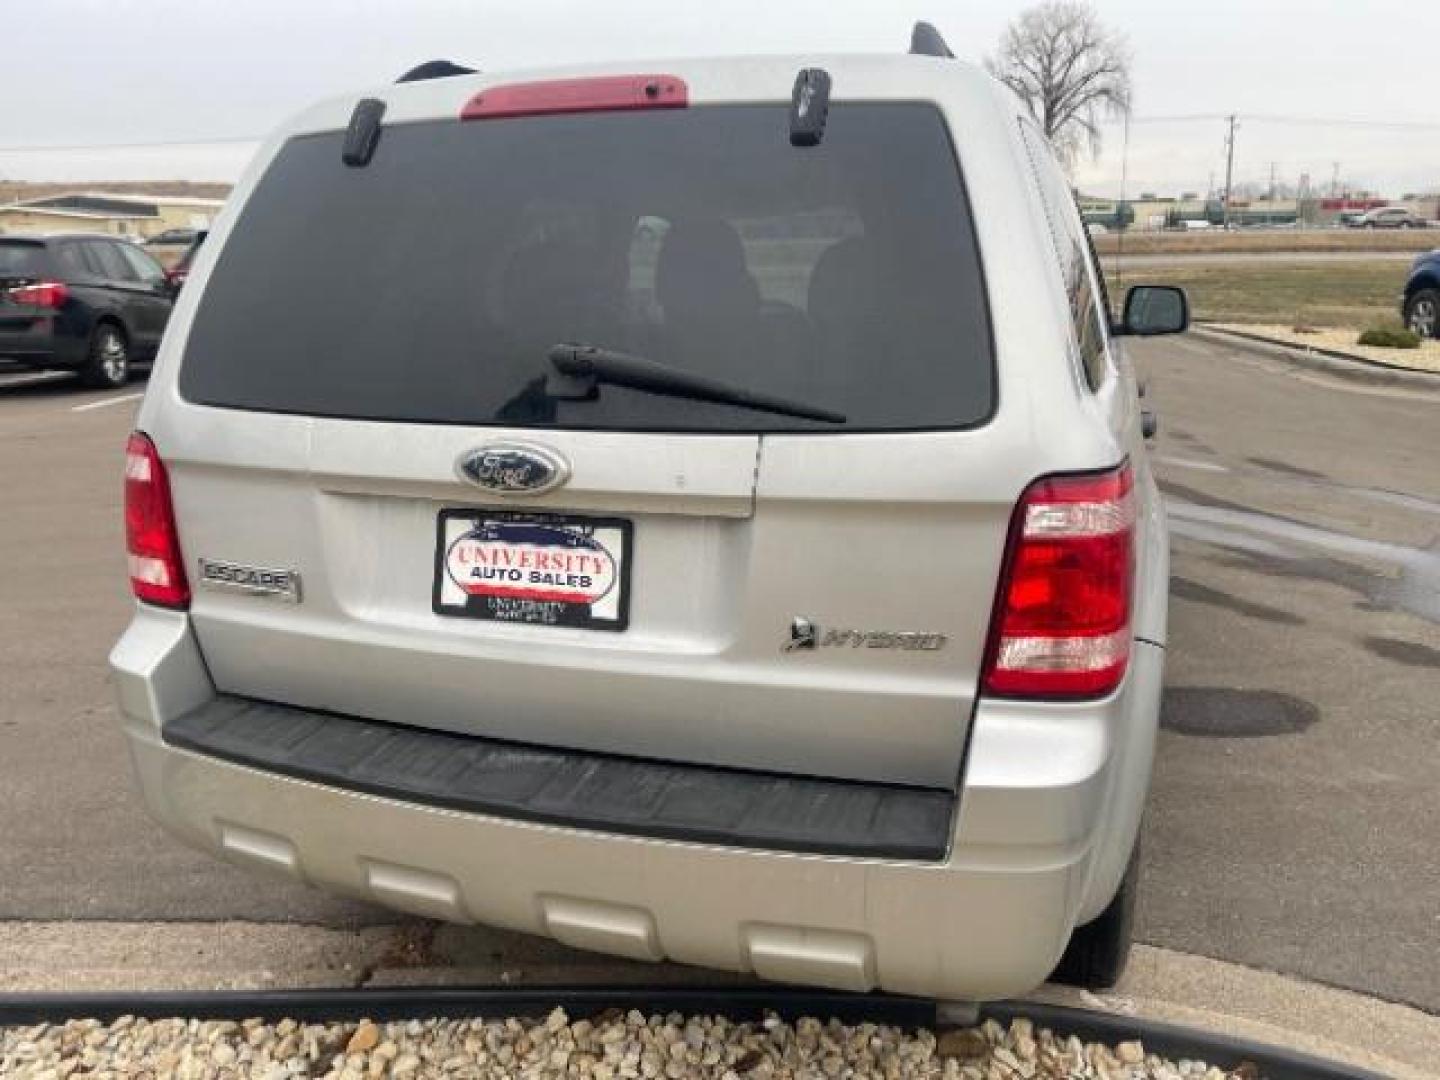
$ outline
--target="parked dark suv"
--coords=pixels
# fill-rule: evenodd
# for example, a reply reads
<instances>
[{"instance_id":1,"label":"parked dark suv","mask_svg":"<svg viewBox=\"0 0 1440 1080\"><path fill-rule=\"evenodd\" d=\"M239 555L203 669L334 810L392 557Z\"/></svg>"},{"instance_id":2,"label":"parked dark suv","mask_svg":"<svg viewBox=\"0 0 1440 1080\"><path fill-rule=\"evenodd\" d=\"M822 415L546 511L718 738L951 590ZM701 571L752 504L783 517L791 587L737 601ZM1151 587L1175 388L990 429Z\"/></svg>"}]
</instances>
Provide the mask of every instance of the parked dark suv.
<instances>
[{"instance_id":1,"label":"parked dark suv","mask_svg":"<svg viewBox=\"0 0 1440 1080\"><path fill-rule=\"evenodd\" d=\"M1440 338L1440 248L1416 259L1405 287L1402 299L1402 310L1405 323L1410 329L1423 337Z\"/></svg>"},{"instance_id":2,"label":"parked dark suv","mask_svg":"<svg viewBox=\"0 0 1440 1080\"><path fill-rule=\"evenodd\" d=\"M153 359L170 314L174 292L161 265L137 246L110 237L82 235L32 236L0 236L0 358L40 369L69 369L78 371L88 386L119 387L127 381L133 362Z\"/></svg>"}]
</instances>

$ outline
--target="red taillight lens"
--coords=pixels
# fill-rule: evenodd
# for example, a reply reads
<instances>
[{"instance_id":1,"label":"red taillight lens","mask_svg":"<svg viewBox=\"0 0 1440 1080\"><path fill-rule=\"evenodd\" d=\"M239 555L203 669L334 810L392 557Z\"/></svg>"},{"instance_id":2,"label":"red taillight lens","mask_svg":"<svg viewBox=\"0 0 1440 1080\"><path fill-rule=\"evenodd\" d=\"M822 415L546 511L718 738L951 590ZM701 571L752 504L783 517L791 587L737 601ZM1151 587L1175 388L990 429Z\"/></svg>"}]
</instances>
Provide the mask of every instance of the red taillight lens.
<instances>
[{"instance_id":1,"label":"red taillight lens","mask_svg":"<svg viewBox=\"0 0 1440 1080\"><path fill-rule=\"evenodd\" d=\"M1124 677L1130 653L1130 623L1134 554L1135 509L1131 469L1127 466L1099 475L1050 477L1036 482L1026 490L1017 510L983 682L985 693L1010 697L1095 697L1114 691Z\"/></svg>"},{"instance_id":2,"label":"red taillight lens","mask_svg":"<svg viewBox=\"0 0 1440 1080\"><path fill-rule=\"evenodd\" d=\"M187 608L190 601L190 593L183 565L166 470L152 441L142 432L131 433L126 447L124 495L129 573L133 593L142 601L171 608Z\"/></svg>"},{"instance_id":3,"label":"red taillight lens","mask_svg":"<svg viewBox=\"0 0 1440 1080\"><path fill-rule=\"evenodd\" d=\"M69 289L65 284L57 282L40 282L8 289L5 293L13 303L59 310L69 298Z\"/></svg>"},{"instance_id":4,"label":"red taillight lens","mask_svg":"<svg viewBox=\"0 0 1440 1080\"><path fill-rule=\"evenodd\" d=\"M461 111L461 120L490 119L567 113L682 108L688 105L688 86L682 79L665 73L582 78L502 85L483 90L470 99Z\"/></svg>"}]
</instances>

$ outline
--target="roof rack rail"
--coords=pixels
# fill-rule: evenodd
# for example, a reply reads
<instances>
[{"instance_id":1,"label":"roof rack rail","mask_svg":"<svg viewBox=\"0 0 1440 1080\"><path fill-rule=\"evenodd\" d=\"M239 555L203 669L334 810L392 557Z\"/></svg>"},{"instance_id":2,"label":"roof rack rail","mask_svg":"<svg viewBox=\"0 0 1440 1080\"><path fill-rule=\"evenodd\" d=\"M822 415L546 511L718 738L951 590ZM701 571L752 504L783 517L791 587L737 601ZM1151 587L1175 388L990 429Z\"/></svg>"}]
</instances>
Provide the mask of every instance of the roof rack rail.
<instances>
[{"instance_id":1,"label":"roof rack rail","mask_svg":"<svg viewBox=\"0 0 1440 1080\"><path fill-rule=\"evenodd\" d=\"M465 67L443 59L438 59L425 62L404 73L395 81L400 84L476 73L476 69Z\"/></svg>"},{"instance_id":2,"label":"roof rack rail","mask_svg":"<svg viewBox=\"0 0 1440 1080\"><path fill-rule=\"evenodd\" d=\"M956 58L940 33L930 22L918 21L913 28L909 52L913 55L922 55L952 59Z\"/></svg>"}]
</instances>

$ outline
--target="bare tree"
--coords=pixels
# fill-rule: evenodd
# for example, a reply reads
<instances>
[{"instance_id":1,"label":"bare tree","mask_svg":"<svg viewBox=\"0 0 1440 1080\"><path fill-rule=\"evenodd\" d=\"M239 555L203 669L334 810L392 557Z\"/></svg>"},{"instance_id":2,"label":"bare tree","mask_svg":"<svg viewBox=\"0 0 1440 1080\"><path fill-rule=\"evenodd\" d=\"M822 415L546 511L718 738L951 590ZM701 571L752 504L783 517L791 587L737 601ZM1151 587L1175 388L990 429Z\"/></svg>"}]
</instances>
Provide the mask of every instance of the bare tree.
<instances>
[{"instance_id":1,"label":"bare tree","mask_svg":"<svg viewBox=\"0 0 1440 1080\"><path fill-rule=\"evenodd\" d=\"M1099 156L1102 120L1127 113L1131 103L1130 51L1124 35L1107 29L1089 4L1076 0L1049 0L1026 10L1005 30L997 55L984 61L990 72L1017 93L1059 153L1072 164L1083 146Z\"/></svg>"}]
</instances>

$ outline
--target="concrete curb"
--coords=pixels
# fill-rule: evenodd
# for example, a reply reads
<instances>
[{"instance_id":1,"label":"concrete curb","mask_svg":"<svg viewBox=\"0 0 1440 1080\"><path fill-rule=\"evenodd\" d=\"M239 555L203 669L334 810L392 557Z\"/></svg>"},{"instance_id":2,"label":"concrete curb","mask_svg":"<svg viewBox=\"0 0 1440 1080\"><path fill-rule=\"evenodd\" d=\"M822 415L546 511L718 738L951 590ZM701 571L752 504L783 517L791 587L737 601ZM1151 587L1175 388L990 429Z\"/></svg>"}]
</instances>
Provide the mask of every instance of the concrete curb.
<instances>
[{"instance_id":1,"label":"concrete curb","mask_svg":"<svg viewBox=\"0 0 1440 1080\"><path fill-rule=\"evenodd\" d=\"M349 931L291 924L192 923L0 922L0 1002L48 993L114 995L274 991L279 989L456 990L601 986L660 994L704 987L713 992L781 993L752 979L672 965L632 964L602 956L537 945L522 967L511 966L520 958L470 954L463 929L414 924ZM1229 1039L1246 1039L1404 1080L1435 1076L1435 1048L1440 1046L1440 1018L1409 1007L1232 964L1138 945L1125 978L1113 993L1102 996L1045 986L1026 1000L1037 1007L1053 1005L1110 1013L1119 1022L1139 1020L1176 1024Z\"/></svg>"},{"instance_id":2,"label":"concrete curb","mask_svg":"<svg viewBox=\"0 0 1440 1080\"><path fill-rule=\"evenodd\" d=\"M1312 348L1302 349L1259 335L1198 325L1189 331L1200 339L1216 344L1226 345L1280 360L1349 381L1371 385L1435 391L1440 393L1440 374L1386 366L1363 358L1333 351Z\"/></svg>"}]
</instances>

